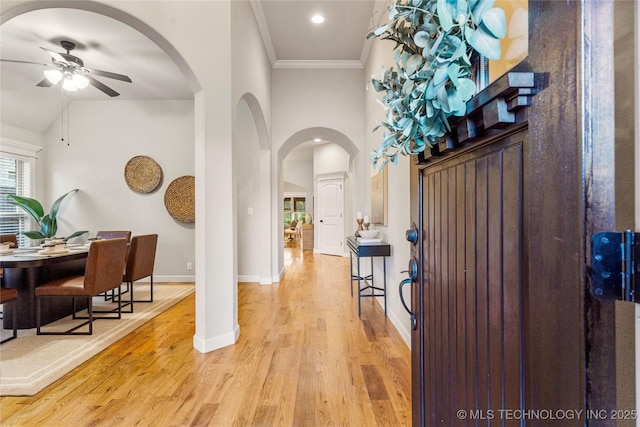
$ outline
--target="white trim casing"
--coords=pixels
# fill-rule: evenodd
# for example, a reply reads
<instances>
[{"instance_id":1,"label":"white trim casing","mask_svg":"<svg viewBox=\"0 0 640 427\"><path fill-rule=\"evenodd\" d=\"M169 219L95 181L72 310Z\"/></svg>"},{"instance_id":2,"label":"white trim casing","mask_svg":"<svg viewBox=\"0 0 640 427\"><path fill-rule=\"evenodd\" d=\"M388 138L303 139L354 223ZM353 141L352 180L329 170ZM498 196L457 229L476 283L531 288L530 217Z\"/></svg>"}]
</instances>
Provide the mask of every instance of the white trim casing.
<instances>
[{"instance_id":1,"label":"white trim casing","mask_svg":"<svg viewBox=\"0 0 640 427\"><path fill-rule=\"evenodd\" d=\"M31 144L9 139L5 138L0 138L0 152L11 155L29 158L37 159L37 153L43 149L43 147Z\"/></svg>"}]
</instances>

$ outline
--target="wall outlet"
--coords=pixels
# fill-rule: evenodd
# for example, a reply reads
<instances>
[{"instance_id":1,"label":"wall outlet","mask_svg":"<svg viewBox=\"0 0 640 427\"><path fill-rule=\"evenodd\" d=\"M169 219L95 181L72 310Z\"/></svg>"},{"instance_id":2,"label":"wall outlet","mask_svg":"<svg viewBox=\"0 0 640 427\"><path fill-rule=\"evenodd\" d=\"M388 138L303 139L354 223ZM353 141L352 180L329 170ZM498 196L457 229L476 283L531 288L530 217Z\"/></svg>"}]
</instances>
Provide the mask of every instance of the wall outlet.
<instances>
[{"instance_id":1,"label":"wall outlet","mask_svg":"<svg viewBox=\"0 0 640 427\"><path fill-rule=\"evenodd\" d=\"M249 207L248 210L248 215L253 215L254 213L254 211L252 207Z\"/></svg>"},{"instance_id":2,"label":"wall outlet","mask_svg":"<svg viewBox=\"0 0 640 427\"><path fill-rule=\"evenodd\" d=\"M192 270L192 262L187 262L187 270Z\"/></svg>"}]
</instances>

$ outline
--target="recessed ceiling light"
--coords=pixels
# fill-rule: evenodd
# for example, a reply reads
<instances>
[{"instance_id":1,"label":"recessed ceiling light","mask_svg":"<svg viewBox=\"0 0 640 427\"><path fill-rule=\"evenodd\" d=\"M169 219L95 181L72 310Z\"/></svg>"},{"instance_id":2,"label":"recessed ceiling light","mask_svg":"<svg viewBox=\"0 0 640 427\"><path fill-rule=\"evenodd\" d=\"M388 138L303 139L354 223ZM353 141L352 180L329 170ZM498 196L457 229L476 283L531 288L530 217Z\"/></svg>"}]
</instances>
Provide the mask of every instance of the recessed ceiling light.
<instances>
[{"instance_id":1,"label":"recessed ceiling light","mask_svg":"<svg viewBox=\"0 0 640 427\"><path fill-rule=\"evenodd\" d=\"M320 138L316 138L315 137L314 142L320 142L323 140Z\"/></svg>"},{"instance_id":2,"label":"recessed ceiling light","mask_svg":"<svg viewBox=\"0 0 640 427\"><path fill-rule=\"evenodd\" d=\"M320 24L320 23L324 22L325 18L321 15L319 14L315 14L317 15L312 16L311 21L316 24Z\"/></svg>"}]
</instances>

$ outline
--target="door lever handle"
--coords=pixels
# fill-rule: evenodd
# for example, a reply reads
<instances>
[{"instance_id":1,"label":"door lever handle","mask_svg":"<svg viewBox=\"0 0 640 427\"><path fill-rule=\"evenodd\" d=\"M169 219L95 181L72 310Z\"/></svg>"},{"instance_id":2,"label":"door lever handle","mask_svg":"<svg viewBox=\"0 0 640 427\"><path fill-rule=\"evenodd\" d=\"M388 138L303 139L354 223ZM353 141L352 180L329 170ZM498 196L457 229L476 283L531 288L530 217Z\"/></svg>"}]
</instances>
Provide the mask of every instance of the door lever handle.
<instances>
[{"instance_id":1,"label":"door lever handle","mask_svg":"<svg viewBox=\"0 0 640 427\"><path fill-rule=\"evenodd\" d=\"M412 323L412 329L415 330L417 329L417 320L415 315L408 307L404 299L403 294L403 286L414 281L411 280L413 279L407 278L400 283L399 288L400 300L405 309L408 313L411 319Z\"/></svg>"}]
</instances>

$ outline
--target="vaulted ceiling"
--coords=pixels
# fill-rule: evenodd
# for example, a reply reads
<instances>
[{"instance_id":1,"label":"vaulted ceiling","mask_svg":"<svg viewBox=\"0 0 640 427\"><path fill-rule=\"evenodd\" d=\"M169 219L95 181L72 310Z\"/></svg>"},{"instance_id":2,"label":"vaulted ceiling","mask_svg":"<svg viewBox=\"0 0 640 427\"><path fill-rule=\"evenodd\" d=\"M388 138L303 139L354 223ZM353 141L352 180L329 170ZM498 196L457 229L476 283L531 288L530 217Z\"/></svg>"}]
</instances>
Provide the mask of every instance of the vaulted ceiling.
<instances>
[{"instance_id":1,"label":"vaulted ceiling","mask_svg":"<svg viewBox=\"0 0 640 427\"><path fill-rule=\"evenodd\" d=\"M178 68L158 46L139 32L120 22L96 13L75 9L42 9L23 14L7 21L0 28L0 58L48 64L52 61L44 48L59 52L64 52L59 43L62 39L73 41L77 48L70 53L81 58L87 67L128 75L134 83L129 83L103 77L96 78L121 94L114 100L192 99L192 93ZM361 67L368 54L369 45L364 36L370 26L375 1L251 0L252 5L272 67ZM47 88L35 86L43 79L43 65L16 63L2 61L0 65L0 94L3 98L1 114L3 123L43 134L60 114L64 100L59 85ZM71 93L65 92L66 99L97 100L112 99L93 86ZM313 24L309 19L320 12L326 20L321 24Z\"/></svg>"}]
</instances>

